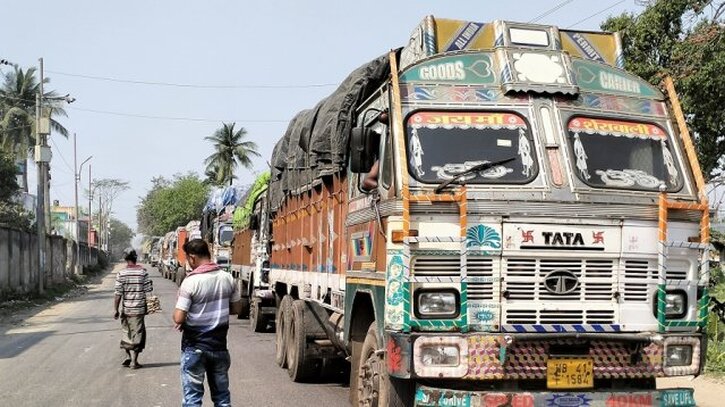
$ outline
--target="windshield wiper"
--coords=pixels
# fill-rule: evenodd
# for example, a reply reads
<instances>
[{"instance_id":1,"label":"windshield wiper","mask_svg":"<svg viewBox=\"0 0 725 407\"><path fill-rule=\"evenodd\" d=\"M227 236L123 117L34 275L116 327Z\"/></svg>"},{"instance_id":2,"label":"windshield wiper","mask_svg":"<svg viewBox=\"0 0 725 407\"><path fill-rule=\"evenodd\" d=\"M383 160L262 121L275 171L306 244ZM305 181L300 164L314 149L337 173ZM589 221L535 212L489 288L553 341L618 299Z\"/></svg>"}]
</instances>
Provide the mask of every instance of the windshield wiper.
<instances>
[{"instance_id":1,"label":"windshield wiper","mask_svg":"<svg viewBox=\"0 0 725 407\"><path fill-rule=\"evenodd\" d=\"M456 181L461 177L468 174L475 172L483 171L489 169L493 167L507 163L516 159L516 157L512 157L504 159L498 161L482 163L469 168L461 172L456 174L450 179L445 181L438 185L435 189L435 193L438 194L449 185Z\"/></svg>"}]
</instances>

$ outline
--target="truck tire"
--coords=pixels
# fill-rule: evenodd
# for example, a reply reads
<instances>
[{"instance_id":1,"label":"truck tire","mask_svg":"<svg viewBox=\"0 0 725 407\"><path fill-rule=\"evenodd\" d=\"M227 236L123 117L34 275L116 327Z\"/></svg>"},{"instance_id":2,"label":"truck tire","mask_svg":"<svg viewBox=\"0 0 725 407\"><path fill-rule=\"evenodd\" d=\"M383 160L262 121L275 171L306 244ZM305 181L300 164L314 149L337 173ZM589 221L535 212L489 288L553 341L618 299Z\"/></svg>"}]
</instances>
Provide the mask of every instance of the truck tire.
<instances>
[{"instance_id":1,"label":"truck tire","mask_svg":"<svg viewBox=\"0 0 725 407\"><path fill-rule=\"evenodd\" d=\"M250 315L250 299L247 297L242 297L241 300L241 310L239 314L237 315L238 319L248 319Z\"/></svg>"},{"instance_id":2,"label":"truck tire","mask_svg":"<svg viewBox=\"0 0 725 407\"><path fill-rule=\"evenodd\" d=\"M267 331L268 320L267 316L262 313L262 299L256 297L251 299L249 307L249 314L250 326L253 332L261 333Z\"/></svg>"},{"instance_id":3,"label":"truck tire","mask_svg":"<svg viewBox=\"0 0 725 407\"><path fill-rule=\"evenodd\" d=\"M248 288L246 283L242 280L238 278L238 288L241 294L241 300L242 308L239 314L237 315L238 319L246 319L249 317L250 307L250 299L248 293Z\"/></svg>"},{"instance_id":4,"label":"truck tire","mask_svg":"<svg viewBox=\"0 0 725 407\"><path fill-rule=\"evenodd\" d=\"M358 406L373 407L401 407L413 405L414 381L390 377L387 373L386 363L384 353L378 351L377 332L377 326L374 320L370 326L361 348L357 384L356 389L350 388L351 391L356 391Z\"/></svg>"},{"instance_id":5,"label":"truck tire","mask_svg":"<svg viewBox=\"0 0 725 407\"><path fill-rule=\"evenodd\" d=\"M322 360L318 358L311 358L308 351L307 342L307 338L313 326L314 321L307 321L308 312L305 300L296 300L292 303L290 317L292 318L287 320L287 352L288 374L293 381L298 383L309 381L311 378L319 375Z\"/></svg>"},{"instance_id":6,"label":"truck tire","mask_svg":"<svg viewBox=\"0 0 725 407\"><path fill-rule=\"evenodd\" d=\"M177 285L180 286L185 278L186 274L186 272L184 268L182 267L178 267L175 274Z\"/></svg>"},{"instance_id":7,"label":"truck tire","mask_svg":"<svg viewBox=\"0 0 725 407\"><path fill-rule=\"evenodd\" d=\"M285 335L287 331L286 327L291 309L292 298L288 295L285 295L282 299L277 310L276 321L277 327L275 335L275 363L282 368L287 368L287 358L286 337Z\"/></svg>"}]
</instances>

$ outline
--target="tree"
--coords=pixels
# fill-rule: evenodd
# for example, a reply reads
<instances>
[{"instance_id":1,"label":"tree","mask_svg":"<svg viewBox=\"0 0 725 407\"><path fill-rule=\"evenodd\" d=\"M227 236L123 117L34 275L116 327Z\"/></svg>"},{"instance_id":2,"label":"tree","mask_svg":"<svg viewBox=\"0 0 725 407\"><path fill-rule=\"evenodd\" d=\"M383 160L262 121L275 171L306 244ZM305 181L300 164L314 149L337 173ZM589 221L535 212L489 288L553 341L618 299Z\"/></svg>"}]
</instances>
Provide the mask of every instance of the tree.
<instances>
[{"instance_id":1,"label":"tree","mask_svg":"<svg viewBox=\"0 0 725 407\"><path fill-rule=\"evenodd\" d=\"M0 202L10 202L13 197L19 192L19 186L17 182L17 178L18 170L12 158L9 154L0 151Z\"/></svg>"},{"instance_id":2,"label":"tree","mask_svg":"<svg viewBox=\"0 0 725 407\"><path fill-rule=\"evenodd\" d=\"M17 177L18 171L14 161L9 154L0 151L0 224L24 230L30 230L34 219L33 215L26 210L23 206L14 199L17 195L19 188L17 181Z\"/></svg>"},{"instance_id":3,"label":"tree","mask_svg":"<svg viewBox=\"0 0 725 407\"><path fill-rule=\"evenodd\" d=\"M672 76L686 116L687 125L692 132L703 174L707 180L725 169L725 110L720 106L725 96L725 78L722 74L725 69L725 27L721 20L725 3L705 0L660 0L649 2L647 8L638 16L628 13L608 18L601 27L608 31L621 31L626 69L640 76L651 83L660 84L666 75Z\"/></svg>"},{"instance_id":4,"label":"tree","mask_svg":"<svg viewBox=\"0 0 725 407\"><path fill-rule=\"evenodd\" d=\"M130 227L121 221L111 216L110 221L110 226L109 251L112 258L118 258L123 251L123 250L131 246L131 240L135 235L135 234Z\"/></svg>"},{"instance_id":5,"label":"tree","mask_svg":"<svg viewBox=\"0 0 725 407\"><path fill-rule=\"evenodd\" d=\"M207 158L204 162L206 166L206 175L215 177L208 180L215 185L231 185L236 177L234 172L239 165L249 169L253 167L252 162L252 157L259 157L260 155L257 150L257 145L252 141L244 141L247 135L247 131L243 128L235 131L235 123L228 124L223 122L223 126L212 135L204 138L213 143L215 152Z\"/></svg>"},{"instance_id":6,"label":"tree","mask_svg":"<svg viewBox=\"0 0 725 407\"><path fill-rule=\"evenodd\" d=\"M22 159L23 173L23 184L27 191L27 166L25 158L30 154L30 149L36 142L35 136L36 120L36 97L40 90L40 84L36 76L36 68L32 67L25 71L15 65L13 70L4 75L3 83L0 87L0 150L10 153L15 159ZM51 129L67 138L68 130L53 117L56 116L67 116L55 91L44 91L43 106L47 109L50 120ZM46 77L42 80L44 84L50 83L50 79Z\"/></svg>"},{"instance_id":7,"label":"tree","mask_svg":"<svg viewBox=\"0 0 725 407\"><path fill-rule=\"evenodd\" d=\"M152 187L142 200L137 210L137 220L140 232L147 236L161 236L168 232L185 225L189 222L200 218L209 193L209 186L197 174L189 173L185 175L178 174L170 181L162 177L152 178Z\"/></svg>"},{"instance_id":8,"label":"tree","mask_svg":"<svg viewBox=\"0 0 725 407\"><path fill-rule=\"evenodd\" d=\"M4 81L0 89L0 148L12 154L20 154L36 143L35 137L36 97L40 90L40 84L36 76L36 68L32 67L25 71L21 68L15 66L13 70L4 75ZM54 91L46 91L44 95L43 106L49 109L51 129L66 137L68 136L68 130L52 117L57 116L68 116L59 100L53 100L58 98L58 94ZM50 78L44 78L43 84L50 83Z\"/></svg>"},{"instance_id":9,"label":"tree","mask_svg":"<svg viewBox=\"0 0 725 407\"><path fill-rule=\"evenodd\" d=\"M100 204L98 208L99 220L99 230L103 231L109 224L113 208L113 204L116 198L123 192L130 188L128 182L118 179L96 179L91 186L93 195L100 198ZM102 232L99 238L104 239L104 235ZM105 238L110 239L110 235L105 234Z\"/></svg>"}]
</instances>

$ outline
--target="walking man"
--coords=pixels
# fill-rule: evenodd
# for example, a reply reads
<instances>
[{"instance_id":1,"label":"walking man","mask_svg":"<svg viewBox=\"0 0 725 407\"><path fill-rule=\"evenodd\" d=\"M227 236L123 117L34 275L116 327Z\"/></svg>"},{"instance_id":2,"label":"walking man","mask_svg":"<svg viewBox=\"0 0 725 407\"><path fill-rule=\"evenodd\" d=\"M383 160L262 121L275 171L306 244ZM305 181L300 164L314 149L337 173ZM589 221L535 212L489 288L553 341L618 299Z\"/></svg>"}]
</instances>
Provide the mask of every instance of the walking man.
<instances>
[{"instance_id":1,"label":"walking man","mask_svg":"<svg viewBox=\"0 0 725 407\"><path fill-rule=\"evenodd\" d=\"M231 406L228 373L230 358L227 348L227 334L230 314L238 314L242 308L240 293L231 275L212 262L210 253L207 243L200 239L191 239L183 247L189 264L192 270L182 282L173 316L176 327L182 331L181 377L183 392L183 407L201 406L204 392L204 379L207 375L212 400L217 407Z\"/></svg>"},{"instance_id":2,"label":"walking man","mask_svg":"<svg viewBox=\"0 0 725 407\"><path fill-rule=\"evenodd\" d=\"M127 356L121 365L135 369L143 367L138 363L138 357L145 347L146 339L146 332L144 320L146 312L146 293L152 292L152 283L146 270L141 266L136 264L137 256L135 250L129 248L124 251L124 259L127 263L125 268L119 271L116 276L114 306L114 319L121 318L121 322L123 335L121 340L120 347L125 350ZM119 313L119 307L122 303L122 309Z\"/></svg>"}]
</instances>

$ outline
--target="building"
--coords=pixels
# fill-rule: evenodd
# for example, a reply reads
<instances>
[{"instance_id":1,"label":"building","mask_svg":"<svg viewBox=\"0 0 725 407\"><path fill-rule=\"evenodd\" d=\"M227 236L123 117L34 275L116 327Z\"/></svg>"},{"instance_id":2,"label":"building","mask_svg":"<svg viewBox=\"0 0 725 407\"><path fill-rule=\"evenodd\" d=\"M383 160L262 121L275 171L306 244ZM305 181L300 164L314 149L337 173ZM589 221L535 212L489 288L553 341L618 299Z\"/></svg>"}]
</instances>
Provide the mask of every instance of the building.
<instances>
[{"instance_id":1,"label":"building","mask_svg":"<svg viewBox=\"0 0 725 407\"><path fill-rule=\"evenodd\" d=\"M60 206L58 201L54 201L51 211L51 233L57 235L62 236L67 239L76 240L76 236L78 236L80 243L88 243L89 229L88 215L81 212L77 223L75 216L75 206ZM78 227L80 234L76 235L76 227Z\"/></svg>"}]
</instances>

